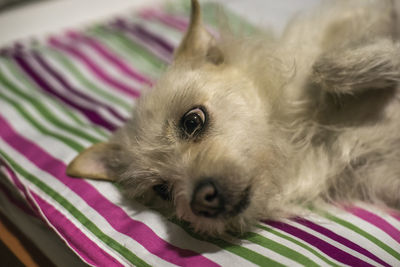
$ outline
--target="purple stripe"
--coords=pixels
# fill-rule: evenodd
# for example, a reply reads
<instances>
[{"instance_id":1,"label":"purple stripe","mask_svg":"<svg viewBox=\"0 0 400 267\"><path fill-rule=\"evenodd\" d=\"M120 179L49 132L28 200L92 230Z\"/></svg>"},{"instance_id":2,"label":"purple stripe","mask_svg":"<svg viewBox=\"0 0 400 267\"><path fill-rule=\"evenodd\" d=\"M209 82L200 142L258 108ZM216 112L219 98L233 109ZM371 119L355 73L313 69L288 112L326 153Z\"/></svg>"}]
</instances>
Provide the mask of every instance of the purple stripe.
<instances>
[{"instance_id":1,"label":"purple stripe","mask_svg":"<svg viewBox=\"0 0 400 267\"><path fill-rule=\"evenodd\" d=\"M130 65L126 63L108 48L96 39L90 37L74 31L70 31L66 34L73 40L82 42L86 44L94 50L101 56L116 67L125 74L134 79L140 82L148 85L152 85L152 82L143 75L139 73L135 70Z\"/></svg>"},{"instance_id":2,"label":"purple stripe","mask_svg":"<svg viewBox=\"0 0 400 267\"><path fill-rule=\"evenodd\" d=\"M278 222L268 221L267 224L273 227L281 230L301 239L313 246L317 248L324 253L334 259L345 264L352 266L372 266L372 265L330 244L321 239L291 225L282 222Z\"/></svg>"},{"instance_id":3,"label":"purple stripe","mask_svg":"<svg viewBox=\"0 0 400 267\"><path fill-rule=\"evenodd\" d=\"M54 96L63 102L79 111L87 117L91 121L96 124L101 126L111 131L115 130L117 127L106 120L94 111L77 103L66 97L61 94L56 90L42 77L41 77L27 61L24 57L19 54L14 54L13 57L23 71L33 79L39 87L49 94Z\"/></svg>"},{"instance_id":4,"label":"purple stripe","mask_svg":"<svg viewBox=\"0 0 400 267\"><path fill-rule=\"evenodd\" d=\"M356 251L385 266L390 266L390 265L374 255L367 250L363 248L351 241L339 235L328 229L314 223L306 219L302 218L297 218L293 220L301 224L334 240Z\"/></svg>"},{"instance_id":5,"label":"purple stripe","mask_svg":"<svg viewBox=\"0 0 400 267\"><path fill-rule=\"evenodd\" d=\"M50 204L43 199L38 195L31 191L33 197L43 214L51 224L71 248L83 259L89 264L95 266L124 266L112 257L97 245L91 240L77 227L60 212Z\"/></svg>"},{"instance_id":6,"label":"purple stripe","mask_svg":"<svg viewBox=\"0 0 400 267\"><path fill-rule=\"evenodd\" d=\"M397 211L391 210L387 212L394 218L399 221L400 221L400 215Z\"/></svg>"},{"instance_id":7,"label":"purple stripe","mask_svg":"<svg viewBox=\"0 0 400 267\"><path fill-rule=\"evenodd\" d=\"M153 9L146 9L141 11L139 15L143 18L146 19L156 19L165 24L180 31L184 32L187 28L189 23L187 19L182 18L178 18L178 17L163 13L162 11Z\"/></svg>"},{"instance_id":8,"label":"purple stripe","mask_svg":"<svg viewBox=\"0 0 400 267\"><path fill-rule=\"evenodd\" d=\"M2 165L11 179L18 190L24 195L25 199L31 208L24 210L26 213L34 217L41 217L40 213L36 206L33 202L26 188L17 177L13 170L9 167L7 163L5 163L0 157L0 165Z\"/></svg>"},{"instance_id":9,"label":"purple stripe","mask_svg":"<svg viewBox=\"0 0 400 267\"><path fill-rule=\"evenodd\" d=\"M392 225L382 218L371 212L359 207L353 206L346 206L345 209L351 213L377 227L386 233L399 243L400 243L400 231L397 229Z\"/></svg>"},{"instance_id":10,"label":"purple stripe","mask_svg":"<svg viewBox=\"0 0 400 267\"><path fill-rule=\"evenodd\" d=\"M193 251L177 247L165 241L155 234L152 229L145 224L131 218L118 206L112 203L87 182L81 179L73 179L65 175L66 165L61 161L55 158L42 149L37 145L16 133L4 118L0 114L0 136L11 146L22 154L39 168L49 173L63 183L82 198L88 204L107 220L114 229L134 239L150 252L167 261L182 266L217 266L215 263Z\"/></svg>"},{"instance_id":11,"label":"purple stripe","mask_svg":"<svg viewBox=\"0 0 400 267\"><path fill-rule=\"evenodd\" d=\"M163 38L162 37L151 32L141 25L137 24L135 24L130 26L126 25L133 31L137 33L137 35L141 36L143 38L147 38L145 39L150 40L161 47L167 52L171 54L172 54L174 50L174 46L167 41Z\"/></svg>"},{"instance_id":12,"label":"purple stripe","mask_svg":"<svg viewBox=\"0 0 400 267\"><path fill-rule=\"evenodd\" d=\"M0 166L3 166L6 171L7 171L8 177L10 177L13 182L17 188L18 189L27 197L27 193L26 188L20 181L17 177L15 173L14 172L2 158L0 158Z\"/></svg>"},{"instance_id":13,"label":"purple stripe","mask_svg":"<svg viewBox=\"0 0 400 267\"><path fill-rule=\"evenodd\" d=\"M112 25L127 32L136 37L140 39L145 41L148 44L153 46L154 47L158 47L163 53L164 54L170 57L172 56L174 50L174 46L160 36L153 33L146 29L141 25L135 24L128 24L124 19L118 18Z\"/></svg>"},{"instance_id":14,"label":"purple stripe","mask_svg":"<svg viewBox=\"0 0 400 267\"><path fill-rule=\"evenodd\" d=\"M144 49L166 63L170 63L172 60L172 54L165 52L165 50L160 48L159 46L155 45L147 40L139 37L133 32L128 29L124 26L120 25L115 22L113 22L109 24L109 25L112 30L121 32L125 37L129 38L130 41L139 45Z\"/></svg>"},{"instance_id":15,"label":"purple stripe","mask_svg":"<svg viewBox=\"0 0 400 267\"><path fill-rule=\"evenodd\" d=\"M73 87L67 79L61 73L56 71L54 67L50 66L50 64L37 52L32 52L33 56L37 61L42 68L44 69L52 76L68 91L73 95L95 105L96 106L101 107L105 109L116 118L122 122L126 121L126 118L125 118L121 115L114 109L106 104L99 101L87 95Z\"/></svg>"},{"instance_id":16,"label":"purple stripe","mask_svg":"<svg viewBox=\"0 0 400 267\"><path fill-rule=\"evenodd\" d=\"M183 32L186 32L187 28L188 28L189 22L186 18L187 17L180 17L176 15L168 14L161 10L156 10L152 9L154 10L146 10L140 14L141 17L148 20L156 19L160 22L170 27ZM219 36L219 34L217 30L208 25L204 25L209 33L210 33L214 36Z\"/></svg>"},{"instance_id":17,"label":"purple stripe","mask_svg":"<svg viewBox=\"0 0 400 267\"><path fill-rule=\"evenodd\" d=\"M19 209L24 213L27 215L37 218L39 217L28 207L26 201L25 203L15 197L10 191L11 190L1 183L0 184L0 191L7 199L10 203Z\"/></svg>"},{"instance_id":18,"label":"purple stripe","mask_svg":"<svg viewBox=\"0 0 400 267\"><path fill-rule=\"evenodd\" d=\"M52 36L49 40L49 44L60 50L64 51L73 56L85 64L90 71L101 80L118 90L130 96L137 98L140 94L138 90L117 80L110 76L98 65L94 62L85 54L80 50L72 45L68 45L64 43L59 39Z\"/></svg>"}]
</instances>

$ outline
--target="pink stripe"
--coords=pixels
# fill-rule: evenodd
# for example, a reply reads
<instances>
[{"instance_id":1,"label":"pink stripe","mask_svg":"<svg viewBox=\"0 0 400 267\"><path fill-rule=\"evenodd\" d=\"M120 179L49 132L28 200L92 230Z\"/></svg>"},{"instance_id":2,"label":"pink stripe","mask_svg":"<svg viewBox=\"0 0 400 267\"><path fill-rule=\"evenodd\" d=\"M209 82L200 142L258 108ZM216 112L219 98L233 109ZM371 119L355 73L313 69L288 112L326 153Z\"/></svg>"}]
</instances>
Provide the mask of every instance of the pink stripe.
<instances>
[{"instance_id":1,"label":"pink stripe","mask_svg":"<svg viewBox=\"0 0 400 267\"><path fill-rule=\"evenodd\" d=\"M390 266L390 265L379 258L366 249L346 238L332 231L327 228L325 228L320 225L306 219L298 217L297 217L292 219L292 220L309 228L336 241L341 244L348 247L353 250L370 258L375 261L384 266Z\"/></svg>"},{"instance_id":2,"label":"pink stripe","mask_svg":"<svg viewBox=\"0 0 400 267\"><path fill-rule=\"evenodd\" d=\"M0 165L2 165L6 171L8 176L9 177L10 177L16 187L23 195L29 205L31 209L30 212L26 211L31 215L37 217L41 217L40 213L36 206L32 200L26 188L19 179L16 175L14 171L9 167L7 163L5 163L0 157Z\"/></svg>"},{"instance_id":3,"label":"pink stripe","mask_svg":"<svg viewBox=\"0 0 400 267\"><path fill-rule=\"evenodd\" d=\"M112 86L118 90L130 96L137 97L140 95L139 91L134 88L123 83L115 79L110 76L99 66L94 62L86 55L82 51L71 45L68 45L62 42L58 38L52 37L48 39L50 44L58 49L66 52L77 58L87 66L89 70L91 70L99 79Z\"/></svg>"},{"instance_id":4,"label":"pink stripe","mask_svg":"<svg viewBox=\"0 0 400 267\"><path fill-rule=\"evenodd\" d=\"M114 117L122 122L127 120L121 115L112 107L102 102L97 100L90 96L76 89L64 75L62 75L62 71L58 70L47 61L44 56L37 52L33 50L32 55L33 57L44 70L52 77L57 80L64 89L69 93L92 104L93 104L97 107L102 108L108 111ZM25 55L26 58L29 55Z\"/></svg>"},{"instance_id":5,"label":"pink stripe","mask_svg":"<svg viewBox=\"0 0 400 267\"><path fill-rule=\"evenodd\" d=\"M389 214L394 218L399 221L400 221L400 214L398 212L394 211L389 211Z\"/></svg>"},{"instance_id":6,"label":"pink stripe","mask_svg":"<svg viewBox=\"0 0 400 267\"><path fill-rule=\"evenodd\" d=\"M95 39L77 32L73 31L69 31L67 34L71 39L85 43L98 53L101 56L116 67L125 74L134 79L140 82L149 85L153 83L143 75L142 75L135 70L130 65L126 63L114 53L109 49L101 43Z\"/></svg>"},{"instance_id":7,"label":"pink stripe","mask_svg":"<svg viewBox=\"0 0 400 267\"><path fill-rule=\"evenodd\" d=\"M26 194L27 192L25 187L19 180L16 176L14 172L8 165L8 164L3 161L1 157L0 159L0 165L1 167L2 165L7 172L9 178L10 177L13 182L18 189L26 196Z\"/></svg>"},{"instance_id":8,"label":"pink stripe","mask_svg":"<svg viewBox=\"0 0 400 267\"><path fill-rule=\"evenodd\" d=\"M293 236L299 238L308 243L330 257L338 261L350 266L372 266L372 265L355 256L344 251L335 246L330 243L299 228L293 226L289 224L283 222L273 221L265 221L263 222L275 228L279 229L288 233Z\"/></svg>"},{"instance_id":9,"label":"pink stripe","mask_svg":"<svg viewBox=\"0 0 400 267\"><path fill-rule=\"evenodd\" d=\"M170 27L182 32L186 32L187 29L189 24L189 20L185 17L179 17L179 16L166 13L164 11L160 10L150 9L149 9L142 11L139 15L143 18L149 20L157 20L162 23ZM219 36L219 32L214 28L208 25L205 25L206 28L208 32L210 32L213 36L217 37Z\"/></svg>"},{"instance_id":10,"label":"pink stripe","mask_svg":"<svg viewBox=\"0 0 400 267\"><path fill-rule=\"evenodd\" d=\"M31 190L31 194L39 207L43 214L51 224L72 249L83 259L89 264L96 266L124 266L112 257L102 249L98 246L91 240L77 227L60 212L50 204L43 199L32 191Z\"/></svg>"},{"instance_id":11,"label":"pink stripe","mask_svg":"<svg viewBox=\"0 0 400 267\"><path fill-rule=\"evenodd\" d=\"M377 227L384 231L386 233L399 243L400 243L400 231L381 217L371 212L359 207L353 206L345 206L344 208L351 213Z\"/></svg>"},{"instance_id":12,"label":"pink stripe","mask_svg":"<svg viewBox=\"0 0 400 267\"><path fill-rule=\"evenodd\" d=\"M180 18L176 16L173 16L166 14L159 10L151 9L143 9L139 14L142 18L147 19L156 19L165 24L180 31L184 32L187 28L189 23L187 19L185 18Z\"/></svg>"},{"instance_id":13,"label":"pink stripe","mask_svg":"<svg viewBox=\"0 0 400 267\"><path fill-rule=\"evenodd\" d=\"M66 165L43 150L37 145L16 133L4 118L0 114L0 136L11 146L22 154L33 163L41 169L55 177L77 194L89 205L107 220L114 229L134 239L150 252L167 261L182 266L217 266L217 264L197 253L190 250L176 247L157 236L146 224L131 218L118 206L112 203L101 194L92 186L84 180L80 179L73 179L65 175Z\"/></svg>"},{"instance_id":14,"label":"pink stripe","mask_svg":"<svg viewBox=\"0 0 400 267\"><path fill-rule=\"evenodd\" d=\"M140 33L135 29L133 29L122 19L118 19L113 22L110 25L113 29L119 31L131 40L136 43L140 45L148 51L160 59L167 63L169 63L172 61L173 51L168 51L164 48L157 42L156 42L147 36Z\"/></svg>"},{"instance_id":15,"label":"pink stripe","mask_svg":"<svg viewBox=\"0 0 400 267\"><path fill-rule=\"evenodd\" d=\"M0 194L2 194L8 200L4 200L7 201L15 207L22 211L25 215L28 215L35 218L39 218L38 217L27 204L27 202L25 202L20 198L18 198L12 191L16 192L13 190L6 186L1 182L0 183Z\"/></svg>"}]
</instances>

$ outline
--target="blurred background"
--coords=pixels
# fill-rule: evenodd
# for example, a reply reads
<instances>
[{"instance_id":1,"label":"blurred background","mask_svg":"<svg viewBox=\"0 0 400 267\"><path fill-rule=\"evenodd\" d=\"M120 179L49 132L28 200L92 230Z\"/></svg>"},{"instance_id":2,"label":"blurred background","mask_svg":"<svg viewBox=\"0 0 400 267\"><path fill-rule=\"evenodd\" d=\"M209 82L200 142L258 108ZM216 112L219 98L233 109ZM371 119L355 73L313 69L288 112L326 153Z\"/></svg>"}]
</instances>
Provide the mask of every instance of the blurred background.
<instances>
[{"instance_id":1,"label":"blurred background","mask_svg":"<svg viewBox=\"0 0 400 267\"><path fill-rule=\"evenodd\" d=\"M183 0L71 0L0 0L0 46L21 38L28 38L32 36L38 36L56 32L64 28L74 27L101 20L114 15L123 13L132 12L141 6L150 6L158 3L179 1ZM212 2L218 2L229 8L257 25L268 27L272 27L277 30L281 30L289 17L298 11L304 9L308 9L322 0L282 0L278 1L272 0L215 0ZM209 0L200 0L201 3Z\"/></svg>"}]
</instances>

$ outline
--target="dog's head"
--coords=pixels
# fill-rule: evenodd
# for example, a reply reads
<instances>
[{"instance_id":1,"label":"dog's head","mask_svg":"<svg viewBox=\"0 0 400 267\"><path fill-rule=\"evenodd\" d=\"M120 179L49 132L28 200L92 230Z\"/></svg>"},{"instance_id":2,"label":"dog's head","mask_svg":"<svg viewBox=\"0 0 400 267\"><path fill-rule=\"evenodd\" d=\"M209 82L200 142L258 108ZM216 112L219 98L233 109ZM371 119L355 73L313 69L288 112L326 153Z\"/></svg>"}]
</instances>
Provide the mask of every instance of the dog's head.
<instances>
[{"instance_id":1,"label":"dog's head","mask_svg":"<svg viewBox=\"0 0 400 267\"><path fill-rule=\"evenodd\" d=\"M298 72L291 85L285 87L291 79L290 64L296 57L297 51L288 54L270 39L252 42L250 48L227 42L218 42L203 28L198 1L192 0L192 10L190 26L182 42L175 53L174 61L155 86L139 99L133 110L132 118L106 142L97 144L84 151L68 166L67 173L72 176L111 180L121 183L129 195L153 204L164 203L171 207L177 217L189 222L195 230L209 234L220 234L227 230L243 231L256 220L281 215L279 209L291 202L300 202L318 195L325 187L322 173L316 177L306 172L310 166L322 160L318 153L303 153L299 146L311 146L314 139L328 140L322 131L313 139L314 130L303 125L304 118L312 117L318 123L353 125L357 122L370 122L372 117L366 114L377 113L386 102L387 96L376 102L368 100L396 86L400 80L399 74L398 45L389 40L379 39L364 44L359 42L329 50L314 58L308 59L314 53L305 53L307 59L303 65L301 60L297 61ZM338 107L336 99L347 100L349 104ZM333 176L327 166L327 177ZM372 109L371 102L377 103Z\"/></svg>"},{"instance_id":2,"label":"dog's head","mask_svg":"<svg viewBox=\"0 0 400 267\"><path fill-rule=\"evenodd\" d=\"M260 183L267 183L259 178L265 176L269 168L264 167L278 163L277 152L265 133L269 129L267 116L269 107L258 98L252 80L228 63L223 52L214 39L202 26L198 1L192 1L192 11L190 27L175 54L174 62L151 90L139 99L133 111L132 117L108 142L97 144L82 152L69 166L67 171L69 175L89 178L114 180L121 183L130 195L150 201L157 199L172 205L178 218L188 221L195 230L211 234L223 232L229 228L239 229L250 220L256 219L261 206L267 207L268 203L257 203L254 199L260 198L275 190L273 183L261 192Z\"/></svg>"}]
</instances>

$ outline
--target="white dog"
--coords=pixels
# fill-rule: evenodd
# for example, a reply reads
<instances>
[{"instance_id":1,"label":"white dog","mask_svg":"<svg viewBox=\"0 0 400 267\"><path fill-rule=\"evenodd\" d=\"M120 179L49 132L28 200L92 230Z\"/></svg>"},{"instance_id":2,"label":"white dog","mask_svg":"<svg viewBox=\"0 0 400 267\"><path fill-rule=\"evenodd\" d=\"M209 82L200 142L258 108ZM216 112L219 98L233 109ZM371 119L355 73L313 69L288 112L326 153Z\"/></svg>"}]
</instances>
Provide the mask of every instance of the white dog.
<instances>
[{"instance_id":1,"label":"white dog","mask_svg":"<svg viewBox=\"0 0 400 267\"><path fill-rule=\"evenodd\" d=\"M174 61L152 90L142 97L134 108L132 118L107 142L94 145L80 154L68 167L68 175L89 178L115 180L124 187L129 196L154 204L162 202L171 207L176 217L190 223L194 230L211 235L220 234L228 230L243 231L259 219L277 219L298 211L297 207L319 202L362 200L400 208L400 108L398 84L400 79L400 47L397 41L397 14L391 1L338 1L317 9L315 13L298 17L289 24L283 34L276 38L264 35L241 38L228 33L217 40L206 31L202 24L198 0L192 0L191 22L188 30L175 55Z\"/></svg>"}]
</instances>

